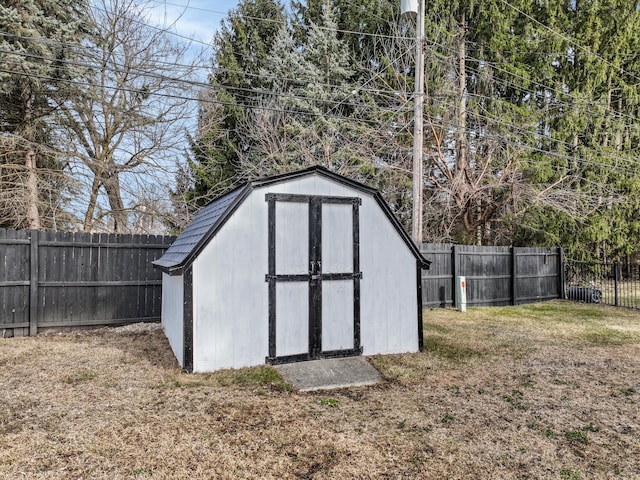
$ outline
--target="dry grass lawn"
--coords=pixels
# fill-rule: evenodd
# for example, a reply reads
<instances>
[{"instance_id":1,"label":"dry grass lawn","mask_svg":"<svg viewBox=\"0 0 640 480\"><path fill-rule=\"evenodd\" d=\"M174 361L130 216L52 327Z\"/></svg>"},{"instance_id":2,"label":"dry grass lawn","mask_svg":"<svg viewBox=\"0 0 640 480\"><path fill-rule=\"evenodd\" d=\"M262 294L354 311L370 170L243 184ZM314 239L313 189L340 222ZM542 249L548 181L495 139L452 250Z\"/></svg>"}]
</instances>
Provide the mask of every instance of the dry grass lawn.
<instances>
[{"instance_id":1,"label":"dry grass lawn","mask_svg":"<svg viewBox=\"0 0 640 480\"><path fill-rule=\"evenodd\" d=\"M471 478L476 479L546 478L557 479L640 478L640 312L559 302L516 307L471 309L465 314L449 310L425 311L425 353L375 357L370 359L388 379L383 385L314 393L292 392L271 367L192 375L181 374L161 330L100 329L95 331L0 340L0 479L252 479L256 478L329 479Z\"/></svg>"}]
</instances>

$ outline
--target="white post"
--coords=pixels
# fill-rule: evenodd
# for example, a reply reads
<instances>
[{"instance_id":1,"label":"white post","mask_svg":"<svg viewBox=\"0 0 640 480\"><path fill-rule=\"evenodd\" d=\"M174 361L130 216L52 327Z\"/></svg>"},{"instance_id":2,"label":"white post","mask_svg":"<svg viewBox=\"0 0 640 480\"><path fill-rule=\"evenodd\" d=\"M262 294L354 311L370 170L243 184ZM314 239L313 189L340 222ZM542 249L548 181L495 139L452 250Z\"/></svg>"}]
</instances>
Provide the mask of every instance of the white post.
<instances>
[{"instance_id":1,"label":"white post","mask_svg":"<svg viewBox=\"0 0 640 480\"><path fill-rule=\"evenodd\" d=\"M419 0L416 22L416 47L415 82L414 107L414 128L413 151L413 202L412 225L412 235L413 241L417 244L421 244L423 237L423 217L422 213L423 203L423 124L424 90L424 30L425 0Z\"/></svg>"},{"instance_id":2,"label":"white post","mask_svg":"<svg viewBox=\"0 0 640 480\"><path fill-rule=\"evenodd\" d=\"M461 312L466 312L467 297L466 292L466 281L465 276L458 276L456 282L458 310Z\"/></svg>"}]
</instances>

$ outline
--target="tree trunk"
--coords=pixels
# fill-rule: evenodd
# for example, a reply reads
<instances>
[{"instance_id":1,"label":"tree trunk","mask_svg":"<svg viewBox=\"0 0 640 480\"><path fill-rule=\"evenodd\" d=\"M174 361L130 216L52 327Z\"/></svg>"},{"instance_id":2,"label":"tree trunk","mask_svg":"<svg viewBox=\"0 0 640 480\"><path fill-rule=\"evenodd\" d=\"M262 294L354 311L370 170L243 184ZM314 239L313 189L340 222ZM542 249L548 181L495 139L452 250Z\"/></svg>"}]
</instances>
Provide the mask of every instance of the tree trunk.
<instances>
[{"instance_id":1,"label":"tree trunk","mask_svg":"<svg viewBox=\"0 0 640 480\"><path fill-rule=\"evenodd\" d=\"M101 182L98 176L94 176L90 196L89 202L85 216L83 227L83 232L89 232L92 226L95 209L97 203L97 199Z\"/></svg>"},{"instance_id":2,"label":"tree trunk","mask_svg":"<svg viewBox=\"0 0 640 480\"><path fill-rule=\"evenodd\" d=\"M467 119L466 100L466 18L463 10L460 19L460 35L458 47L458 89L459 103L457 123L456 148L456 174L461 175L467 167L466 134L466 123Z\"/></svg>"},{"instance_id":3,"label":"tree trunk","mask_svg":"<svg viewBox=\"0 0 640 480\"><path fill-rule=\"evenodd\" d=\"M39 193L38 190L37 160L37 154L34 145L35 138L32 120L33 122L31 92L26 90L23 94L25 99L25 107L23 120L24 124L24 136L27 143L25 155L25 167L27 175L25 198L26 214L27 225L29 229L39 230L41 226L38 208Z\"/></svg>"},{"instance_id":4,"label":"tree trunk","mask_svg":"<svg viewBox=\"0 0 640 480\"><path fill-rule=\"evenodd\" d=\"M25 166L27 171L26 194L26 217L29 230L30 229L39 230L41 226L38 208L38 184L36 160L37 156L35 151L32 145L30 145L25 156Z\"/></svg>"},{"instance_id":5,"label":"tree trunk","mask_svg":"<svg viewBox=\"0 0 640 480\"><path fill-rule=\"evenodd\" d=\"M114 223L114 232L118 233L122 233L126 232L128 224L127 215L122 198L120 187L118 174L112 172L106 174L102 181L102 183L105 188L111 209L111 213Z\"/></svg>"}]
</instances>

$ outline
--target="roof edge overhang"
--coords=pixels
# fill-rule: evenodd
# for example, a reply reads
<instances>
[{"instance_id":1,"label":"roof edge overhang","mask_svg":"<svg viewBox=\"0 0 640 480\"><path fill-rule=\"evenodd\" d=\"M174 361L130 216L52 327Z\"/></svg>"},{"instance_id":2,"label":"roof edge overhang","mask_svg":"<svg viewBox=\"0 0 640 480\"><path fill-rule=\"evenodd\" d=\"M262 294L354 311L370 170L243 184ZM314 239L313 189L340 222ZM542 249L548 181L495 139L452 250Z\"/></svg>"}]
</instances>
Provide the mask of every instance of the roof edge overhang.
<instances>
[{"instance_id":1,"label":"roof edge overhang","mask_svg":"<svg viewBox=\"0 0 640 480\"><path fill-rule=\"evenodd\" d=\"M153 266L163 272L171 276L173 276L182 275L184 269L182 265L176 266L168 266L157 263L157 261L153 261L155 262L152 262Z\"/></svg>"}]
</instances>

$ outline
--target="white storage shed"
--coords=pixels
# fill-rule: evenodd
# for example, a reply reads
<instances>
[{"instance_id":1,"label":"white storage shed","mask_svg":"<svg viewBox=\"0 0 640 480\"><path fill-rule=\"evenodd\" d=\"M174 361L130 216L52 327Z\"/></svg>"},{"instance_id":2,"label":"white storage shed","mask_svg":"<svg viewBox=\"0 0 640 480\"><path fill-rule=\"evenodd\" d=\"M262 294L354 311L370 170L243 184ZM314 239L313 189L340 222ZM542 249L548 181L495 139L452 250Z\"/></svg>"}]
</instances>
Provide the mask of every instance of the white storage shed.
<instances>
[{"instance_id":1,"label":"white storage shed","mask_svg":"<svg viewBox=\"0 0 640 480\"><path fill-rule=\"evenodd\" d=\"M161 258L153 263L163 271L162 324L178 361L185 371L208 372L223 369L342 356L414 352L422 349L421 270L429 265L377 191L321 167L312 168L248 183L204 206Z\"/></svg>"}]
</instances>

